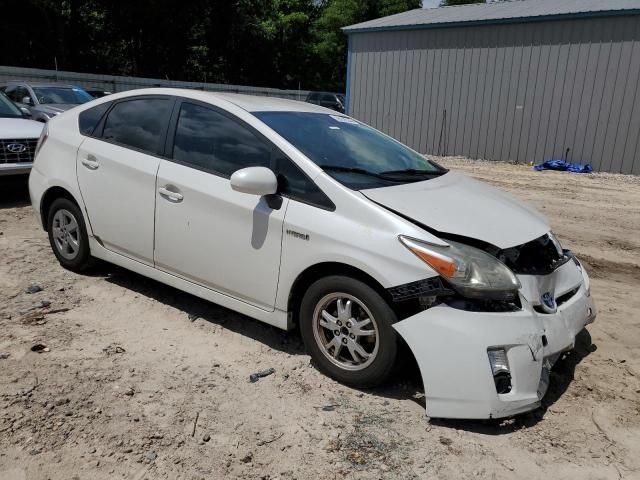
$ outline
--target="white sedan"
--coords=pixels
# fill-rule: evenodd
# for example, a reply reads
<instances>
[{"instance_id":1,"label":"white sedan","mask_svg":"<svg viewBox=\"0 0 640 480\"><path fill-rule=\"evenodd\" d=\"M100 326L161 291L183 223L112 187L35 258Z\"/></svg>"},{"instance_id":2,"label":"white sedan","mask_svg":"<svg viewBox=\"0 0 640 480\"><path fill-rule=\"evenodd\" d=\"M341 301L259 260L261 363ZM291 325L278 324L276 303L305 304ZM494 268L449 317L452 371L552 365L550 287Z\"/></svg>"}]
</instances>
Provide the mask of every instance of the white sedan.
<instances>
[{"instance_id":1,"label":"white sedan","mask_svg":"<svg viewBox=\"0 0 640 480\"><path fill-rule=\"evenodd\" d=\"M29 183L31 199L59 262L69 270L84 270L95 256L283 329L299 327L309 353L320 370L340 382L357 387L380 385L392 375L402 336L418 362L425 388L427 414L433 417L474 418L504 417L536 408L548 388L549 370L559 356L574 347L575 337L596 315L586 272L572 253L562 248L544 218L509 195L444 168L380 132L345 115L312 104L270 98L169 89L148 89L116 94L83 105L51 120L43 133Z\"/></svg>"},{"instance_id":2,"label":"white sedan","mask_svg":"<svg viewBox=\"0 0 640 480\"><path fill-rule=\"evenodd\" d=\"M31 170L36 145L43 127L41 123L28 119L4 93L0 92L0 176L26 174Z\"/></svg>"}]
</instances>

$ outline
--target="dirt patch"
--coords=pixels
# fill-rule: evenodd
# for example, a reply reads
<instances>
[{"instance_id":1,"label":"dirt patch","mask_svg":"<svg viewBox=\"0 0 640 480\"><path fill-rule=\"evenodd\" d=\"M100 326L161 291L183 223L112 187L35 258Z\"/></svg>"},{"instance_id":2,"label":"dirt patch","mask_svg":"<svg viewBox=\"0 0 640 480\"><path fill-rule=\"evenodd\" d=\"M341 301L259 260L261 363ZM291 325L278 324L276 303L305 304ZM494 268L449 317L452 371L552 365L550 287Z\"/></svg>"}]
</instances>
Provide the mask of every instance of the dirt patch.
<instances>
[{"instance_id":1,"label":"dirt patch","mask_svg":"<svg viewBox=\"0 0 640 480\"><path fill-rule=\"evenodd\" d=\"M593 275L592 291L599 309L598 321L580 335L576 349L561 359L553 371L551 387L541 409L517 418L491 422L425 419L421 381L413 370L384 388L362 392L342 386L318 373L310 364L297 333L281 331L124 270L104 264L84 276L60 269L27 201L26 186L18 180L4 191L0 206L0 479L214 478L273 479L325 478L329 479L484 478L506 479L591 478L640 478L640 305L638 269L640 265L640 178L606 174L584 175L533 171L527 166L443 158L441 163L502 187L543 211L565 246L577 252ZM249 375L272 368L276 371L252 384ZM34 284L42 289L26 293Z\"/></svg>"}]
</instances>

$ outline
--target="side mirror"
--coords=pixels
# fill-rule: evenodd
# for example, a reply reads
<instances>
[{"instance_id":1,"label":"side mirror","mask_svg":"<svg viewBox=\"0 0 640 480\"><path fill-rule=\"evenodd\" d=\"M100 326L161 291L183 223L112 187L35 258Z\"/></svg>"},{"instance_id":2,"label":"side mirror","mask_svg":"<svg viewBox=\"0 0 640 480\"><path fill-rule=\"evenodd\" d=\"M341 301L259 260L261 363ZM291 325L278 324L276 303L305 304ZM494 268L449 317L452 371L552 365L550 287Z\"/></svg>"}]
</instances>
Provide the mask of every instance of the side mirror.
<instances>
[{"instance_id":1,"label":"side mirror","mask_svg":"<svg viewBox=\"0 0 640 480\"><path fill-rule=\"evenodd\" d=\"M22 102L21 103L28 105L33 105L32 99L28 96L26 96L22 98Z\"/></svg>"},{"instance_id":2,"label":"side mirror","mask_svg":"<svg viewBox=\"0 0 640 480\"><path fill-rule=\"evenodd\" d=\"M232 189L239 192L261 196L276 194L278 187L277 179L273 171L265 167L247 167L234 172L231 176L230 181Z\"/></svg>"}]
</instances>

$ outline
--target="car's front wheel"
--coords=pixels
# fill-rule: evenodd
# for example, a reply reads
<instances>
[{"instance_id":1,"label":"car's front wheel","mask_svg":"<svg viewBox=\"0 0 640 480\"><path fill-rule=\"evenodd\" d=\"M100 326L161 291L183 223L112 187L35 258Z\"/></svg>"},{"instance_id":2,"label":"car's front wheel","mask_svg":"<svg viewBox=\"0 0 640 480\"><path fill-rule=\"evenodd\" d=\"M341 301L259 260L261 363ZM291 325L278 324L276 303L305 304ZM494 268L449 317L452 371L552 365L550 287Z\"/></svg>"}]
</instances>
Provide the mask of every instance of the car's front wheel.
<instances>
[{"instance_id":1,"label":"car's front wheel","mask_svg":"<svg viewBox=\"0 0 640 480\"><path fill-rule=\"evenodd\" d=\"M78 272L86 269L92 264L91 259L87 233L83 217L79 208L75 203L66 198L58 198L52 203L47 216L47 222L49 240L54 253L61 265L70 270Z\"/></svg>"},{"instance_id":2,"label":"car's front wheel","mask_svg":"<svg viewBox=\"0 0 640 480\"><path fill-rule=\"evenodd\" d=\"M392 372L397 354L397 337L392 325L396 320L395 314L381 295L368 285L358 280L343 276L330 276L318 280L309 287L301 303L300 314L300 327L303 340L317 367L325 374L345 384L361 388L373 387L384 382Z\"/></svg>"}]
</instances>

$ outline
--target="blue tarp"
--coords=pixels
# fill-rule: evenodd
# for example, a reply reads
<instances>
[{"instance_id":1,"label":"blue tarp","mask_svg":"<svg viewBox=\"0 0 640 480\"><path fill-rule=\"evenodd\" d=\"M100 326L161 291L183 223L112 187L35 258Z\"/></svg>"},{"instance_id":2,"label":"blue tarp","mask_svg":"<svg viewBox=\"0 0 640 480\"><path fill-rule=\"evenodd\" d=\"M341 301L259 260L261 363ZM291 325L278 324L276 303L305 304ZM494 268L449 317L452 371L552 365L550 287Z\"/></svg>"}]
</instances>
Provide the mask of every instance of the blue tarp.
<instances>
[{"instance_id":1,"label":"blue tarp","mask_svg":"<svg viewBox=\"0 0 640 480\"><path fill-rule=\"evenodd\" d=\"M552 160L547 160L540 164L534 166L533 168L538 171L546 170L550 170L567 171L575 173L591 173L593 170L590 164L586 164L584 165L575 163L571 163L564 160L554 159L550 159Z\"/></svg>"}]
</instances>

